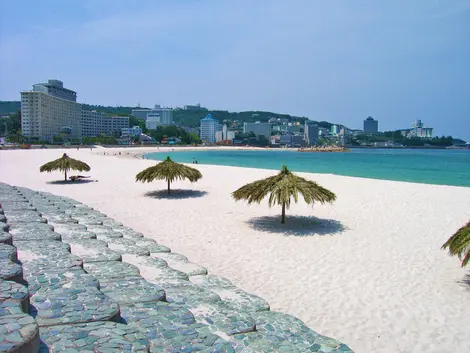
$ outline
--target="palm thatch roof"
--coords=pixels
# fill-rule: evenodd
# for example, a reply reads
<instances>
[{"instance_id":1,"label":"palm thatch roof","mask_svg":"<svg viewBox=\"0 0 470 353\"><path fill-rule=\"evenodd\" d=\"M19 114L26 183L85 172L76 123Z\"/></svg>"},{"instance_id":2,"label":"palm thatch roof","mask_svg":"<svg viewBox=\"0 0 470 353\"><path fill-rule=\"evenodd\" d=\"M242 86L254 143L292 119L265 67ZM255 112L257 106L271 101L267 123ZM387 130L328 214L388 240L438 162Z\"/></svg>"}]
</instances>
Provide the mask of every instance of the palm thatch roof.
<instances>
[{"instance_id":1,"label":"palm thatch roof","mask_svg":"<svg viewBox=\"0 0 470 353\"><path fill-rule=\"evenodd\" d=\"M70 170L84 171L88 171L91 169L89 165L79 160L70 158L65 152L62 157L53 161L49 162L45 164L40 167L40 172L44 172L61 171L65 173L65 180L67 180L67 172Z\"/></svg>"},{"instance_id":2,"label":"palm thatch roof","mask_svg":"<svg viewBox=\"0 0 470 353\"><path fill-rule=\"evenodd\" d=\"M276 204L282 206L282 223L285 223L285 208L289 209L292 198L297 204L300 194L308 205L316 202L323 203L330 203L336 200L336 194L314 182L295 175L284 165L279 174L268 178L253 182L242 187L231 194L235 200L245 200L250 204L254 202L259 203L269 194L269 206L271 207Z\"/></svg>"},{"instance_id":3,"label":"palm thatch roof","mask_svg":"<svg viewBox=\"0 0 470 353\"><path fill-rule=\"evenodd\" d=\"M191 182L195 182L200 179L202 175L199 170L191 167L186 166L182 164L174 162L169 156L165 160L159 163L154 166L147 168L136 175L136 181L144 182L151 182L155 180L166 180L168 184L168 192L170 192L170 183L176 180L180 180L187 179Z\"/></svg>"},{"instance_id":4,"label":"palm thatch roof","mask_svg":"<svg viewBox=\"0 0 470 353\"><path fill-rule=\"evenodd\" d=\"M460 260L462 260L461 266L464 267L469 263L470 259L470 220L467 224L462 227L452 236L448 240L442 247L442 249L448 249L450 255L454 256L458 256Z\"/></svg>"}]
</instances>

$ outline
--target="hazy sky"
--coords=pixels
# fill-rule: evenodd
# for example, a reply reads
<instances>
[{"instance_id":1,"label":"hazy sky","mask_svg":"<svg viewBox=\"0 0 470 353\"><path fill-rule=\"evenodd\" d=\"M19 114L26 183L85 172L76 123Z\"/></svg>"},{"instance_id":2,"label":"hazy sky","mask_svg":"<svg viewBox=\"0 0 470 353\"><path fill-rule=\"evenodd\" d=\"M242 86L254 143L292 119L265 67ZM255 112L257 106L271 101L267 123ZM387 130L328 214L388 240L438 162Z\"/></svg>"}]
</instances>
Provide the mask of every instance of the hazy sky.
<instances>
[{"instance_id":1,"label":"hazy sky","mask_svg":"<svg viewBox=\"0 0 470 353\"><path fill-rule=\"evenodd\" d=\"M315 120L325 120L361 129L363 119L372 116L379 119L379 130L407 128L414 119L421 119L438 134L450 134L470 140L470 0L263 0L162 1L78 0L0 0L0 100L20 100L20 90L31 89L32 84L52 78L62 79L66 87L78 91L79 102L106 105L152 105L180 106L199 102L207 108L234 111L261 110L305 116Z\"/></svg>"}]
</instances>

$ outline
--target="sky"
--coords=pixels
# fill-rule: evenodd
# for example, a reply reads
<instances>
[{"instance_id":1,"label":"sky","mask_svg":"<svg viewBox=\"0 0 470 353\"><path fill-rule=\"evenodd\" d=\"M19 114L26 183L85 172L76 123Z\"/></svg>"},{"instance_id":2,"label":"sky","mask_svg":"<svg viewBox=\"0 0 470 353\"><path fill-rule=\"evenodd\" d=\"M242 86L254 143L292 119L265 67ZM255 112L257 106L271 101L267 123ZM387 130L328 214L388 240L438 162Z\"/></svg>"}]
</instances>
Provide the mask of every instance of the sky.
<instances>
[{"instance_id":1,"label":"sky","mask_svg":"<svg viewBox=\"0 0 470 353\"><path fill-rule=\"evenodd\" d=\"M152 106L156 104L174 107L198 103L208 108L234 111L261 110L307 117L313 120L324 120L360 129L364 119L371 116L379 120L379 130L384 131L410 127L414 119L420 119L438 135L451 135L470 141L470 0L263 0L174 0L40 0L0 0L0 100L20 100L20 91L31 89L33 84L53 78L62 80L65 87L77 91L79 102L100 105Z\"/></svg>"}]
</instances>

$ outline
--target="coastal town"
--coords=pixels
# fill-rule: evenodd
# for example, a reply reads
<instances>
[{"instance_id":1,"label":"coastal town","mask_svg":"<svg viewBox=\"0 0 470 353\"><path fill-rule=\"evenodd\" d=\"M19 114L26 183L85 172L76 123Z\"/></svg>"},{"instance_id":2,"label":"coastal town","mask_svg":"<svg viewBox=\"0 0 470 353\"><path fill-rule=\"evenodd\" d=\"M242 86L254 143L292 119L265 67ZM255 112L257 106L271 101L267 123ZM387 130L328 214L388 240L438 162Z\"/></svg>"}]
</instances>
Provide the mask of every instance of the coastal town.
<instances>
[{"instance_id":1,"label":"coastal town","mask_svg":"<svg viewBox=\"0 0 470 353\"><path fill-rule=\"evenodd\" d=\"M470 353L470 69L470 1L178 1L50 0L46 1L0 1L0 275L0 353Z\"/></svg>"},{"instance_id":2,"label":"coastal town","mask_svg":"<svg viewBox=\"0 0 470 353\"><path fill-rule=\"evenodd\" d=\"M116 108L114 114L108 112L110 107L98 106L91 110L88 105L77 103L77 92L64 87L63 81L51 79L44 83L33 84L32 90L21 91L21 102L5 102L18 110L3 112L1 117L0 144L5 146L26 145L86 145L90 144L113 145L155 145L252 146L276 148L297 148L303 152L346 151L350 148L470 148L470 144L465 141L448 136L437 137L433 135L433 128L427 126L419 119L415 121L407 128L383 132L379 131L379 121L370 116L362 121L363 129L351 129L345 126L324 121L315 121L304 117L280 116L273 113L251 112L238 119L236 114L219 111L212 111L198 104L172 108L157 104L152 108L130 108L122 107ZM184 118L191 115L191 120Z\"/></svg>"}]
</instances>

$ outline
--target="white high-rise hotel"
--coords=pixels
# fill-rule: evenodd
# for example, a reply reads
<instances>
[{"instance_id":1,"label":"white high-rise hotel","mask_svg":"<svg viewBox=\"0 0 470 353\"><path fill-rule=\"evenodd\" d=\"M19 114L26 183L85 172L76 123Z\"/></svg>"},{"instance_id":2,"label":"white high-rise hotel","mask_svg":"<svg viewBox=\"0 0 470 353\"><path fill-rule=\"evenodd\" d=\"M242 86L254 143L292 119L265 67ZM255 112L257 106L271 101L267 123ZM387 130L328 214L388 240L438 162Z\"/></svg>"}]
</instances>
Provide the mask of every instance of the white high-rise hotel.
<instances>
[{"instance_id":1,"label":"white high-rise hotel","mask_svg":"<svg viewBox=\"0 0 470 353\"><path fill-rule=\"evenodd\" d=\"M80 124L81 116L81 104L76 102L76 92L63 87L63 82L58 80L50 80L46 83L41 83L33 85L33 91L21 91L21 126L23 135L29 138L35 138L39 140L44 140L51 141L53 136L58 136L62 131L67 131L71 138L81 138L81 128Z\"/></svg>"},{"instance_id":2,"label":"white high-rise hotel","mask_svg":"<svg viewBox=\"0 0 470 353\"><path fill-rule=\"evenodd\" d=\"M218 120L213 118L210 114L206 114L208 115L204 118L200 120L200 136L201 140L209 144L213 144L217 141L216 137L216 133L221 130L220 129L220 124Z\"/></svg>"},{"instance_id":3,"label":"white high-rise hotel","mask_svg":"<svg viewBox=\"0 0 470 353\"><path fill-rule=\"evenodd\" d=\"M122 128L129 128L129 116L106 116L101 112L82 110L82 105L76 102L77 92L63 87L63 82L58 80L48 80L48 83L40 83L33 85L33 90L21 92L21 120L23 135L31 139L48 141L52 141L54 136L59 136L64 132L68 133L68 137L73 138L90 137L94 137L102 135L109 136L120 136Z\"/></svg>"}]
</instances>

